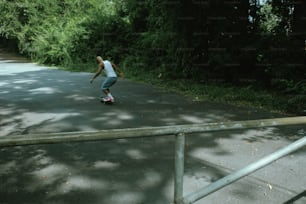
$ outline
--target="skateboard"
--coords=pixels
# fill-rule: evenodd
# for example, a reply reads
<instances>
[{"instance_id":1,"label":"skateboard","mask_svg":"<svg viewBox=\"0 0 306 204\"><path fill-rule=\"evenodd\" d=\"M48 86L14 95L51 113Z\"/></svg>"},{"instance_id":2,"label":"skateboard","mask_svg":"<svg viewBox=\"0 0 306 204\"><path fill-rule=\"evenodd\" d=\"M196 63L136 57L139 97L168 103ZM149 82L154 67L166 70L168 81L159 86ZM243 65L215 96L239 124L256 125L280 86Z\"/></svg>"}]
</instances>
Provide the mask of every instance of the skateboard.
<instances>
[{"instance_id":1,"label":"skateboard","mask_svg":"<svg viewBox=\"0 0 306 204\"><path fill-rule=\"evenodd\" d=\"M112 101L104 101L103 98L99 98L100 102L106 105L111 105L115 103Z\"/></svg>"},{"instance_id":2,"label":"skateboard","mask_svg":"<svg viewBox=\"0 0 306 204\"><path fill-rule=\"evenodd\" d=\"M106 105L113 105L115 103L111 101L105 101L101 100L100 102L105 104Z\"/></svg>"}]
</instances>

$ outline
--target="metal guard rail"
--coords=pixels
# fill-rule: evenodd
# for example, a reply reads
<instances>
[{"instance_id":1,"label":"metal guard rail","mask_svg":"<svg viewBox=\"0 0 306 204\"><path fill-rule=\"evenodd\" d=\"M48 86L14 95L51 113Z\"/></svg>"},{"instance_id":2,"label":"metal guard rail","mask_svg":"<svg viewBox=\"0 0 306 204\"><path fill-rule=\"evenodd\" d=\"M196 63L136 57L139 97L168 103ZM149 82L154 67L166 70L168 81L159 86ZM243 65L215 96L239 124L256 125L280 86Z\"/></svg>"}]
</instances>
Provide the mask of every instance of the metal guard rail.
<instances>
[{"instance_id":1,"label":"metal guard rail","mask_svg":"<svg viewBox=\"0 0 306 204\"><path fill-rule=\"evenodd\" d=\"M267 127L306 124L306 117L290 117L288 118L280 118L256 120L227 122L187 125L166 126L160 127L134 128L122 129L106 130L91 132L72 132L48 134L46 137L46 133L15 136L0 138L0 147L19 146L41 144L49 144L73 142L80 142L106 140L116 139L133 138L174 135L176 136L175 145L175 154L174 203L177 204L191 204L211 193L228 185L257 170L271 163L276 160L293 152L301 148L306 145L306 136L282 149L262 159L207 186L187 196L183 197L183 186L184 162L185 134L193 133L234 130Z\"/></svg>"},{"instance_id":2,"label":"metal guard rail","mask_svg":"<svg viewBox=\"0 0 306 204\"><path fill-rule=\"evenodd\" d=\"M176 135L182 133L188 134L189 133L194 133L207 132L220 131L235 130L253 128L268 127L290 125L306 124L306 119L305 115L300 117L279 118L269 119L256 120L242 121L237 121L213 123L198 124L155 127L136 128L118 129L105 130L88 132L75 132L55 133L46 135L46 133L21 135L17 136L12 136L0 138L0 147L11 146L18 146L40 144L50 144L70 142L79 142L117 139L132 138L148 137L159 136Z\"/></svg>"},{"instance_id":3,"label":"metal guard rail","mask_svg":"<svg viewBox=\"0 0 306 204\"><path fill-rule=\"evenodd\" d=\"M304 136L304 137L289 145L263 158L233 173L222 178L211 184L206 187L204 187L195 192L191 193L188 195L184 197L181 194L180 197L177 197L175 203L178 204L191 204L224 187L260 169L281 158L301 148L306 145L306 136Z\"/></svg>"}]
</instances>

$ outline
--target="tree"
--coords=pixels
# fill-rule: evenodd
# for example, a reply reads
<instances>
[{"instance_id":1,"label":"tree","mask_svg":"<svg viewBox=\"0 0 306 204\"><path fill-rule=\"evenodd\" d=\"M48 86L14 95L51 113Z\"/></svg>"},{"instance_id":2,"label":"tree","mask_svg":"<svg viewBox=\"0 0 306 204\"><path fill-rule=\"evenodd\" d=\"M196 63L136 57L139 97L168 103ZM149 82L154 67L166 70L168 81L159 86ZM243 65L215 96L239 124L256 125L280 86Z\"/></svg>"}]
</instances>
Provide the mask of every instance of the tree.
<instances>
[{"instance_id":1,"label":"tree","mask_svg":"<svg viewBox=\"0 0 306 204\"><path fill-rule=\"evenodd\" d=\"M273 8L271 4L270 3L266 3L261 7L259 11L260 19L260 28L262 33L267 34L275 34L277 31L277 29L282 21L282 17L273 12Z\"/></svg>"}]
</instances>

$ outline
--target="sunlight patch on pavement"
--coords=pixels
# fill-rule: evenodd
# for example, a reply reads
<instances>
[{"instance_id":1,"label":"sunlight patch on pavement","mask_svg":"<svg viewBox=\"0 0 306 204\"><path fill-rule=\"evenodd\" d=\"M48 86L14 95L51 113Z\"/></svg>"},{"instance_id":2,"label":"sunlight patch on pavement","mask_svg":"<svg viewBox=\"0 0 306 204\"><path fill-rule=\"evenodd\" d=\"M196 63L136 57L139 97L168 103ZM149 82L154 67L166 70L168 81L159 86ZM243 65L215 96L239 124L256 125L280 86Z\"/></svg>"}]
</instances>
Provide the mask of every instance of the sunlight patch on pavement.
<instances>
[{"instance_id":1,"label":"sunlight patch on pavement","mask_svg":"<svg viewBox=\"0 0 306 204\"><path fill-rule=\"evenodd\" d=\"M27 112L23 112L25 113L21 113L9 116L2 120L1 121L0 125L1 125L0 137L5 136L11 133L18 132L22 132L31 127L34 126L40 125L47 122L49 123L51 122L55 122L63 120L66 118L80 115L80 113L45 113ZM7 109L7 114L4 115L10 115L9 113L10 109ZM2 114L2 109L1 112Z\"/></svg>"},{"instance_id":2,"label":"sunlight patch on pavement","mask_svg":"<svg viewBox=\"0 0 306 204\"><path fill-rule=\"evenodd\" d=\"M49 87L41 87L43 88L38 88L29 90L29 91L32 95L43 94L53 94L62 92L57 89Z\"/></svg>"},{"instance_id":3,"label":"sunlight patch on pavement","mask_svg":"<svg viewBox=\"0 0 306 204\"><path fill-rule=\"evenodd\" d=\"M190 157L202 160L205 160L207 155L207 152L209 148L205 147L196 147L198 148L194 148L188 153L188 157L189 155Z\"/></svg>"},{"instance_id":4,"label":"sunlight patch on pavement","mask_svg":"<svg viewBox=\"0 0 306 204\"><path fill-rule=\"evenodd\" d=\"M130 150L126 150L126 153L130 158L135 159L144 159L148 158L144 155L144 153L137 149L128 149Z\"/></svg>"},{"instance_id":5,"label":"sunlight patch on pavement","mask_svg":"<svg viewBox=\"0 0 306 204\"><path fill-rule=\"evenodd\" d=\"M68 176L69 176L70 169L69 166L62 164L58 163L51 157L45 155L47 151L43 150L37 150L36 156L30 158L25 161L26 162L28 166L33 166L35 170L28 174L32 176L33 180L33 181L31 185L26 185L26 191L30 192L34 192L38 190L39 189L44 189L49 186L53 186L55 184L59 181Z\"/></svg>"},{"instance_id":6,"label":"sunlight patch on pavement","mask_svg":"<svg viewBox=\"0 0 306 204\"><path fill-rule=\"evenodd\" d=\"M38 150L37 155L30 158L25 161L28 166L33 166L35 170L28 174L32 176L33 180L30 185L26 185L25 188L26 192L36 192L40 190L44 191L49 196L56 196L66 194L76 190L88 191L89 190L106 190L109 184L95 178L92 178L88 176L84 176L78 175L78 168L73 168L68 165L60 163L52 158L53 157L46 156L46 150ZM14 168L15 164L11 163L6 165L6 170L9 170L10 168Z\"/></svg>"},{"instance_id":7,"label":"sunlight patch on pavement","mask_svg":"<svg viewBox=\"0 0 306 204\"><path fill-rule=\"evenodd\" d=\"M51 185L52 184L63 177L67 174L68 174L68 168L66 165L60 164L56 164L50 164L43 168L34 172L31 173L42 183L39 184L43 186L47 185Z\"/></svg>"},{"instance_id":8,"label":"sunlight patch on pavement","mask_svg":"<svg viewBox=\"0 0 306 204\"><path fill-rule=\"evenodd\" d=\"M91 178L83 176L72 176L68 178L67 179L65 183L64 183L58 188L57 193L65 194L76 190L91 190L89 189L100 190L107 189L108 185L107 183L100 181L95 178Z\"/></svg>"},{"instance_id":9,"label":"sunlight patch on pavement","mask_svg":"<svg viewBox=\"0 0 306 204\"><path fill-rule=\"evenodd\" d=\"M137 182L138 185L143 188L151 188L155 186L158 186L162 181L162 177L160 173L152 171L146 171L144 177L144 178Z\"/></svg>"},{"instance_id":10,"label":"sunlight patch on pavement","mask_svg":"<svg viewBox=\"0 0 306 204\"><path fill-rule=\"evenodd\" d=\"M9 173L13 170L13 171L17 168L17 164L16 161L8 161L8 162L1 164L0 165L0 175L3 175Z\"/></svg>"},{"instance_id":11,"label":"sunlight patch on pavement","mask_svg":"<svg viewBox=\"0 0 306 204\"><path fill-rule=\"evenodd\" d=\"M51 157L44 156L48 153L46 152L48 151L41 149L35 151L35 156L31 157L32 158L27 159L26 163L30 165L34 165L33 164L37 166L44 166L52 164L53 161Z\"/></svg>"},{"instance_id":12,"label":"sunlight patch on pavement","mask_svg":"<svg viewBox=\"0 0 306 204\"><path fill-rule=\"evenodd\" d=\"M164 118L160 120L163 121L165 125L176 125L177 123L177 118Z\"/></svg>"},{"instance_id":13,"label":"sunlight patch on pavement","mask_svg":"<svg viewBox=\"0 0 306 204\"><path fill-rule=\"evenodd\" d=\"M32 84L38 81L36 80L17 80L12 82L15 84Z\"/></svg>"},{"instance_id":14,"label":"sunlight patch on pavement","mask_svg":"<svg viewBox=\"0 0 306 204\"><path fill-rule=\"evenodd\" d=\"M83 131L97 131L98 129L93 128L88 125L76 125L71 122L69 122L64 120L62 121L52 121L45 124L37 130L34 131L36 132L40 132L44 133L48 132L49 133L60 132L64 132ZM73 115L72 116L73 118Z\"/></svg>"},{"instance_id":15,"label":"sunlight patch on pavement","mask_svg":"<svg viewBox=\"0 0 306 204\"><path fill-rule=\"evenodd\" d=\"M14 113L14 108L0 108L0 111L1 119L5 118L3 117L1 116L4 115L2 116L12 114Z\"/></svg>"},{"instance_id":16,"label":"sunlight patch on pavement","mask_svg":"<svg viewBox=\"0 0 306 204\"><path fill-rule=\"evenodd\" d=\"M180 115L181 118L187 122L194 123L203 123L204 120L201 118L195 116L187 115Z\"/></svg>"},{"instance_id":17,"label":"sunlight patch on pavement","mask_svg":"<svg viewBox=\"0 0 306 204\"><path fill-rule=\"evenodd\" d=\"M0 128L0 137L9 135L10 134L16 132L17 129L18 131L18 125L16 124L11 124L8 126L9 125L3 126Z\"/></svg>"},{"instance_id":18,"label":"sunlight patch on pavement","mask_svg":"<svg viewBox=\"0 0 306 204\"><path fill-rule=\"evenodd\" d=\"M27 112L29 113L24 113L18 118L21 119L23 121L23 125L20 127L24 127L36 125L44 121L47 121L52 122L61 120L66 118L68 117L81 115L78 113L43 113Z\"/></svg>"},{"instance_id":19,"label":"sunlight patch on pavement","mask_svg":"<svg viewBox=\"0 0 306 204\"><path fill-rule=\"evenodd\" d=\"M0 87L3 86L9 85L9 83L7 82L0 82Z\"/></svg>"},{"instance_id":20,"label":"sunlight patch on pavement","mask_svg":"<svg viewBox=\"0 0 306 204\"><path fill-rule=\"evenodd\" d=\"M64 98L77 101L83 101L85 102L90 100L94 100L96 98L91 96L87 96L75 94L73 95L67 96Z\"/></svg>"},{"instance_id":21,"label":"sunlight patch on pavement","mask_svg":"<svg viewBox=\"0 0 306 204\"><path fill-rule=\"evenodd\" d=\"M35 82L37 82L37 80L33 80L19 79L20 80L16 80L11 83L18 84L25 84L23 83L27 84L31 84Z\"/></svg>"},{"instance_id":22,"label":"sunlight patch on pavement","mask_svg":"<svg viewBox=\"0 0 306 204\"><path fill-rule=\"evenodd\" d=\"M13 75L22 73L27 72L38 71L45 70L49 69L46 67L38 66L32 63L14 63L14 61L10 60L6 60L4 61L0 61L1 68L0 69L0 76L7 75Z\"/></svg>"},{"instance_id":23,"label":"sunlight patch on pavement","mask_svg":"<svg viewBox=\"0 0 306 204\"><path fill-rule=\"evenodd\" d=\"M15 86L12 88L19 90L24 89L20 86Z\"/></svg>"},{"instance_id":24,"label":"sunlight patch on pavement","mask_svg":"<svg viewBox=\"0 0 306 204\"><path fill-rule=\"evenodd\" d=\"M147 104L148 103L154 104L158 102L155 100L147 100Z\"/></svg>"},{"instance_id":25,"label":"sunlight patch on pavement","mask_svg":"<svg viewBox=\"0 0 306 204\"><path fill-rule=\"evenodd\" d=\"M208 137L209 145L201 147L197 147L188 152L188 155L193 158L200 160L205 161L232 168L240 168L248 164L247 158L254 160L261 158L268 153L264 150L270 149L270 152L273 152L273 149L277 150L276 149L286 145L286 141L282 140L280 135L278 135L277 128L273 127L269 128L252 129L241 131L236 131L224 133L215 133ZM205 140L204 136L202 140Z\"/></svg>"},{"instance_id":26,"label":"sunlight patch on pavement","mask_svg":"<svg viewBox=\"0 0 306 204\"><path fill-rule=\"evenodd\" d=\"M219 114L213 114L197 115L193 115L194 113L190 114L181 114L180 113L179 118L185 122L192 123L209 123L222 120L223 121L227 121L226 117L227 118L231 118L233 116L229 114L217 115ZM171 121L164 121L167 122L173 122Z\"/></svg>"},{"instance_id":27,"label":"sunlight patch on pavement","mask_svg":"<svg viewBox=\"0 0 306 204\"><path fill-rule=\"evenodd\" d=\"M105 203L119 203L132 204L136 204L143 203L143 202L145 199L145 194L139 191L135 192L136 191L121 191L120 194L115 194L109 197Z\"/></svg>"},{"instance_id":28,"label":"sunlight patch on pavement","mask_svg":"<svg viewBox=\"0 0 306 204\"><path fill-rule=\"evenodd\" d=\"M121 112L117 117L119 118L117 119L124 120L130 120L134 118L133 116L127 113L122 112L124 113Z\"/></svg>"},{"instance_id":29,"label":"sunlight patch on pavement","mask_svg":"<svg viewBox=\"0 0 306 204\"><path fill-rule=\"evenodd\" d=\"M96 122L101 122L105 123L109 125L113 125L114 126L122 124L123 122L127 120L131 120L134 119L134 116L127 112L120 110L113 110L112 112L108 112L104 113L102 117L97 117L92 120Z\"/></svg>"},{"instance_id":30,"label":"sunlight patch on pavement","mask_svg":"<svg viewBox=\"0 0 306 204\"><path fill-rule=\"evenodd\" d=\"M15 115L20 113L16 112L15 112L14 108L0 108L0 137L3 136L5 136L12 132L16 131L17 128L18 130L18 122ZM24 110L19 110L22 111Z\"/></svg>"},{"instance_id":31,"label":"sunlight patch on pavement","mask_svg":"<svg viewBox=\"0 0 306 204\"><path fill-rule=\"evenodd\" d=\"M212 119L208 117L200 117L192 115L180 115L180 118L186 122L191 123L205 123L212 122Z\"/></svg>"},{"instance_id":32,"label":"sunlight patch on pavement","mask_svg":"<svg viewBox=\"0 0 306 204\"><path fill-rule=\"evenodd\" d=\"M255 142L264 142L264 140L272 139L275 140L279 139L279 136L276 134L277 128L273 127L268 127L270 128L264 128L247 130L241 134L232 134L231 136L238 138L242 138L241 139L250 143Z\"/></svg>"},{"instance_id":33,"label":"sunlight patch on pavement","mask_svg":"<svg viewBox=\"0 0 306 204\"><path fill-rule=\"evenodd\" d=\"M109 169L111 170L116 168L120 166L120 164L118 163L116 163L108 161L96 161L93 166L95 167L93 168L100 169Z\"/></svg>"}]
</instances>

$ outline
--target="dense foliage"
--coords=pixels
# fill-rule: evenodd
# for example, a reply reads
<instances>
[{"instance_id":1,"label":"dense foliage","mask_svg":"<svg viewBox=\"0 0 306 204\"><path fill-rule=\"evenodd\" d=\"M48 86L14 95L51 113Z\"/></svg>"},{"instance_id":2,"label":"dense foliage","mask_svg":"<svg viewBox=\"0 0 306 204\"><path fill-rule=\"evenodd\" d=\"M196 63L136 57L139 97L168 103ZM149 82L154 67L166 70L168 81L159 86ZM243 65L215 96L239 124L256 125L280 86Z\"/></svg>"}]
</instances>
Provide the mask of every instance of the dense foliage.
<instances>
[{"instance_id":1,"label":"dense foliage","mask_svg":"<svg viewBox=\"0 0 306 204\"><path fill-rule=\"evenodd\" d=\"M77 0L73 1L67 0L44 0L40 1L32 0L20 0L12 1L4 0L0 2L0 9L2 12L0 19L1 24L0 31L2 38L17 42L20 52L31 57L33 59L43 63L67 66L74 63L91 60L96 53L102 49L111 54L118 54L114 51L120 49L119 45L124 45L126 29L128 25L123 19L116 17L115 1L107 1L87 0L89 1Z\"/></svg>"},{"instance_id":2,"label":"dense foliage","mask_svg":"<svg viewBox=\"0 0 306 204\"><path fill-rule=\"evenodd\" d=\"M43 63L74 67L74 69L84 69L84 64L93 60L95 54L99 53L118 62L134 73L143 72L148 72L164 79L188 79L202 83L215 82L241 86L246 84L268 89L272 89L288 95L290 103L294 103L299 108L303 108L305 100L306 82L305 78L306 44L306 1L300 0L271 0L262 5L259 0L177 0L75 0L0 0L0 34L2 42L9 41L17 45L20 52L34 59Z\"/></svg>"}]
</instances>

